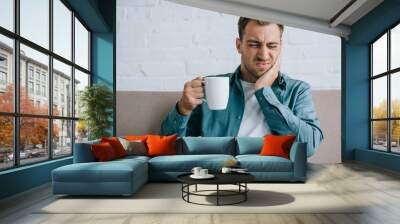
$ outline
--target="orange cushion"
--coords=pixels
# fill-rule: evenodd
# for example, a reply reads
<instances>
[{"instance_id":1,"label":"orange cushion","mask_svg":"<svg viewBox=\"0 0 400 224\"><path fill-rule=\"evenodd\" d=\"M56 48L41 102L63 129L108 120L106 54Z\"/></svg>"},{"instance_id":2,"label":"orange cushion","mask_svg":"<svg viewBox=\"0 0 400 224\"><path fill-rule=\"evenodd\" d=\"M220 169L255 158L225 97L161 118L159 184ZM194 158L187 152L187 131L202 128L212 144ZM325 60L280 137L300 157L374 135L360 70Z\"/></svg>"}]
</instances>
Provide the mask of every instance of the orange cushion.
<instances>
[{"instance_id":1,"label":"orange cushion","mask_svg":"<svg viewBox=\"0 0 400 224\"><path fill-rule=\"evenodd\" d=\"M148 135L139 136L135 136L131 135L132 136L124 136L124 138L130 141L133 141L140 140L144 142L145 142L148 136Z\"/></svg>"},{"instance_id":2,"label":"orange cushion","mask_svg":"<svg viewBox=\"0 0 400 224\"><path fill-rule=\"evenodd\" d=\"M103 142L98 144L93 144L91 145L91 149L97 161L107 161L112 160L117 158L117 155L116 157L115 152L111 144L107 142Z\"/></svg>"},{"instance_id":3,"label":"orange cushion","mask_svg":"<svg viewBox=\"0 0 400 224\"><path fill-rule=\"evenodd\" d=\"M290 149L292 145L296 138L296 136L294 135L280 136L269 135L265 135L267 136L264 136L264 142L263 147L260 153L260 155L265 156L278 156L290 159Z\"/></svg>"},{"instance_id":4,"label":"orange cushion","mask_svg":"<svg viewBox=\"0 0 400 224\"><path fill-rule=\"evenodd\" d=\"M106 142L110 143L114 151L117 158L125 157L126 155L126 151L123 146L118 139L119 138L113 137L103 137L101 140L101 142Z\"/></svg>"},{"instance_id":5,"label":"orange cushion","mask_svg":"<svg viewBox=\"0 0 400 224\"><path fill-rule=\"evenodd\" d=\"M164 136L152 135L148 135L146 142L147 143L148 151L148 156L155 157L153 156L170 155L176 155L176 146L175 148L176 143L177 135Z\"/></svg>"}]
</instances>

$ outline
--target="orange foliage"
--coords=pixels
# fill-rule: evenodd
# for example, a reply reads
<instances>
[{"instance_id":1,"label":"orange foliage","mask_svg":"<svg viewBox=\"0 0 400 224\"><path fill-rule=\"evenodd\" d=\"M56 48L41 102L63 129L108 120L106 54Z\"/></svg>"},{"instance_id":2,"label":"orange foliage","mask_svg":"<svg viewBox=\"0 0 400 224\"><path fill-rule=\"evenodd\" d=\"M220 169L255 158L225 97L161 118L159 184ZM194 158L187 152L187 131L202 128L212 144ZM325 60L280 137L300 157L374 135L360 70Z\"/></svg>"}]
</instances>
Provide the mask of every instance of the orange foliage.
<instances>
[{"instance_id":1,"label":"orange foliage","mask_svg":"<svg viewBox=\"0 0 400 224\"><path fill-rule=\"evenodd\" d=\"M20 120L20 148L23 149L25 145L36 144L46 144L48 137L48 118L43 118L21 117ZM0 146L8 148L13 146L13 121L12 116L0 116ZM30 100L25 88L21 87L20 90L20 107L21 113L26 114L34 114L47 115L48 107L36 105ZM0 94L0 111L5 112L13 112L14 101L13 94L13 86L8 84L6 92ZM59 128L56 124L53 127L53 138L57 138L59 135ZM55 108L54 112L56 115L60 112Z\"/></svg>"}]
</instances>

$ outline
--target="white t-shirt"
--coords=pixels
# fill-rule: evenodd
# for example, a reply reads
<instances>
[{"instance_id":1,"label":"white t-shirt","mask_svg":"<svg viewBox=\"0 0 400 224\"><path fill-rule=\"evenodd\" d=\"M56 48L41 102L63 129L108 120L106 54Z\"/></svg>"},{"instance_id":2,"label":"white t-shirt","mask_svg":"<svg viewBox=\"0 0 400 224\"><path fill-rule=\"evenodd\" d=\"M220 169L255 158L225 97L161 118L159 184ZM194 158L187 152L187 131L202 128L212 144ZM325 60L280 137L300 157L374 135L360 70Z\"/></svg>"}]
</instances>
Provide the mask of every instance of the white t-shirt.
<instances>
[{"instance_id":1,"label":"white t-shirt","mask_svg":"<svg viewBox=\"0 0 400 224\"><path fill-rule=\"evenodd\" d=\"M267 134L271 133L270 129L265 120L264 115L256 98L255 94L255 83L245 82L247 81L240 80L243 88L244 93L245 101L244 113L242 119L238 134L238 137L242 136L253 137L262 137Z\"/></svg>"}]
</instances>

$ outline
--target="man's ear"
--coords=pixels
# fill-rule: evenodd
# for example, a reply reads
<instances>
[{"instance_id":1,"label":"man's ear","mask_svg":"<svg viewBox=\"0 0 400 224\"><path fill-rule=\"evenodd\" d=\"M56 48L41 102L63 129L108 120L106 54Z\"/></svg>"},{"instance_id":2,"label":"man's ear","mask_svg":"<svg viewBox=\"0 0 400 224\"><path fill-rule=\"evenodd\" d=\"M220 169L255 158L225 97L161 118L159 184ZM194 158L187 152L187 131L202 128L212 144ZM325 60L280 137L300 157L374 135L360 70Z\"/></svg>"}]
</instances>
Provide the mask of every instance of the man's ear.
<instances>
[{"instance_id":1,"label":"man's ear","mask_svg":"<svg viewBox=\"0 0 400 224\"><path fill-rule=\"evenodd\" d=\"M240 38L236 38L236 48L239 54L243 53L241 51L241 42Z\"/></svg>"}]
</instances>

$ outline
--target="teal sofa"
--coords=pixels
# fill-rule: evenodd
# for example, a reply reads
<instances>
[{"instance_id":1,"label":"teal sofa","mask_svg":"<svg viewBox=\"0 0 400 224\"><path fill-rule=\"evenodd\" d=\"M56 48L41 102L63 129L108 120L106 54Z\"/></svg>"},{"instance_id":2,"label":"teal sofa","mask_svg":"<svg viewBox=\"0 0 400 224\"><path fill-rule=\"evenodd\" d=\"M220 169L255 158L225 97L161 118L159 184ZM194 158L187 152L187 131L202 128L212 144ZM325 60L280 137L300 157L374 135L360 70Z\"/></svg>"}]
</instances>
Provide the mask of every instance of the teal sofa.
<instances>
[{"instance_id":1,"label":"teal sofa","mask_svg":"<svg viewBox=\"0 0 400 224\"><path fill-rule=\"evenodd\" d=\"M54 194L81 195L132 195L142 186L149 181L153 182L176 181L176 177L181 174L190 172L193 167L199 166L208 169L212 172L219 172L228 160L235 159L241 167L246 169L256 177L256 181L263 182L305 182L306 178L307 157L311 156L314 152L308 152L306 143L295 142L292 146L289 159L273 156L259 156L263 143L263 138L247 137L179 137L176 145L177 155L152 157L140 156L128 156L121 159L104 162L96 162L89 145L99 142L95 141L75 144L74 163L52 170L52 185Z\"/></svg>"}]
</instances>

